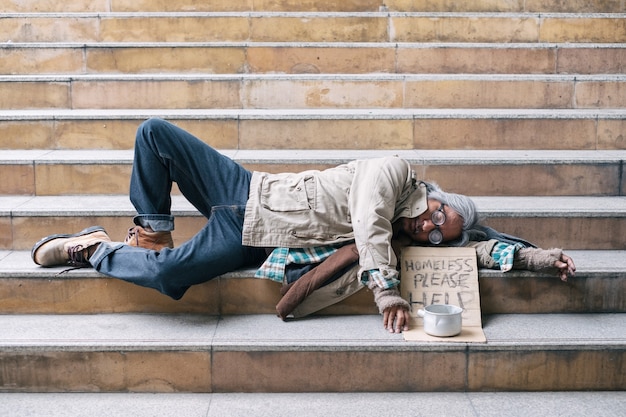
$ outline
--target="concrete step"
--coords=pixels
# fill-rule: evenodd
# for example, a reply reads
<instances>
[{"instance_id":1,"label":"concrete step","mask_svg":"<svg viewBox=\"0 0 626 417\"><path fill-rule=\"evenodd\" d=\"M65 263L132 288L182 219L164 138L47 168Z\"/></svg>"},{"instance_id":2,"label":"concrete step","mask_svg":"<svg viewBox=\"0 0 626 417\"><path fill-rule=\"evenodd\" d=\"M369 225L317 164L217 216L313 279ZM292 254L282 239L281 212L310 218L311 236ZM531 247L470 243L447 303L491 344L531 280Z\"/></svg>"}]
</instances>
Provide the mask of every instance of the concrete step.
<instances>
[{"instance_id":1,"label":"concrete step","mask_svg":"<svg viewBox=\"0 0 626 417\"><path fill-rule=\"evenodd\" d=\"M136 128L145 118L162 117L174 122L220 149L265 150L288 149L316 150L339 149L379 150L422 149L539 150L626 150L626 110L622 109L292 109L220 109L210 110L168 109L150 109L70 110L56 109L52 110L0 110L0 131L2 135L2 147L7 150L42 149L133 149Z\"/></svg>"},{"instance_id":2,"label":"concrete step","mask_svg":"<svg viewBox=\"0 0 626 417\"><path fill-rule=\"evenodd\" d=\"M288 12L198 13L189 12L179 13L97 13L39 13L7 14L0 22L0 37L15 42L211 42L215 41L236 42L248 41L255 42L506 42L571 42L612 43L626 41L625 14L595 14L575 13L571 14L529 13L429 13L363 12L339 13L317 12L295 13Z\"/></svg>"},{"instance_id":3,"label":"concrete step","mask_svg":"<svg viewBox=\"0 0 626 417\"><path fill-rule=\"evenodd\" d=\"M554 196L538 197L532 196L516 197L478 196L473 198L480 212L486 219L484 223L504 232L523 237L544 248L556 246L572 249L625 250L626 246L623 237L626 232L626 197L576 197ZM0 196L0 249L27 250L42 237L55 233L73 233L93 225L104 226L114 240L123 240L135 211L126 195L103 195L97 196L77 195L73 196ZM172 213L178 218L174 234L175 244L189 240L207 221L181 195L173 195Z\"/></svg>"},{"instance_id":4,"label":"concrete step","mask_svg":"<svg viewBox=\"0 0 626 417\"><path fill-rule=\"evenodd\" d=\"M0 61L0 74L160 73L212 73L221 74L244 73L342 73L351 74L374 73L508 73L585 74L606 73L621 74L625 71L626 43L572 43L570 39L563 43L520 43L513 44L491 43L399 43L395 42L359 43L316 42L312 43L292 42L275 43L257 42L219 42L201 43L195 42L151 43L111 42L67 43L27 43L7 42L0 44L0 51L4 59Z\"/></svg>"},{"instance_id":5,"label":"concrete step","mask_svg":"<svg viewBox=\"0 0 626 417\"><path fill-rule=\"evenodd\" d=\"M32 262L29 251L0 251L0 314L73 314L140 313L201 314L218 315L257 314L275 314L275 307L280 299L280 283L254 278L255 269L244 269L230 273L209 282L192 287L181 300L175 301L153 290L106 277L92 269L72 270L59 275L66 267L42 268ZM626 313L626 251L569 250L565 252L573 258L577 268L576 276L563 284L553 274L523 271L502 272L484 269L479 272L482 311L486 314L592 313ZM320 312L321 315L376 314L377 310L370 290L362 290L354 295Z\"/></svg>"},{"instance_id":6,"label":"concrete step","mask_svg":"<svg viewBox=\"0 0 626 417\"><path fill-rule=\"evenodd\" d=\"M334 0L310 0L306 1L288 0L245 0L234 2L227 0L213 0L209 2L198 2L194 0L172 0L168 1L138 0L80 0L69 2L51 2L47 0L31 0L27 2L9 2L3 5L3 12L57 12L61 13L74 12L204 12L300 11L374 12L383 10L405 12L543 12L576 13L615 13L626 12L626 5L620 1L590 0L570 0L566 2L559 0L533 0L519 1L479 0L461 3L450 0L443 1L421 0L366 0L338 2Z\"/></svg>"},{"instance_id":7,"label":"concrete step","mask_svg":"<svg viewBox=\"0 0 626 417\"><path fill-rule=\"evenodd\" d=\"M419 177L436 182L446 190L472 195L587 196L613 196L626 195L626 181L623 177L623 166L626 159L626 150L608 151L523 150L368 150L233 150L220 151L251 170L270 172L298 172L310 169L325 169L354 159L377 157L384 155L399 155L412 163ZM4 179L0 185L0 193L8 195L29 195L128 194L134 150L4 150L0 155L0 175Z\"/></svg>"},{"instance_id":8,"label":"concrete step","mask_svg":"<svg viewBox=\"0 0 626 417\"><path fill-rule=\"evenodd\" d=\"M4 406L4 413L0 409L0 417L23 417L41 415L52 417L63 417L69 415L83 415L93 417L108 417L115 415L178 417L182 415L189 417L247 417L251 415L262 417L305 417L357 415L361 417L374 417L383 416L410 417L440 413L444 409L446 417L498 417L505 414L509 417L551 417L559 414L574 417L582 417L596 414L605 417L622 417L626 393L617 391L598 391L594 392L557 392L437 393L433 392L415 393L232 393L197 394L103 393L99 394L71 393L18 393L0 394L0 400Z\"/></svg>"},{"instance_id":9,"label":"concrete step","mask_svg":"<svg viewBox=\"0 0 626 417\"><path fill-rule=\"evenodd\" d=\"M3 391L15 392L279 392L519 391L622 390L626 387L625 350L626 321L622 314L486 315L483 324L487 343L405 342L401 334L391 334L383 329L380 315L342 316L324 316L293 322L283 322L273 315L236 315L228 316L137 314L107 315L0 315L0 355L1 360L0 386Z\"/></svg>"},{"instance_id":10,"label":"concrete step","mask_svg":"<svg viewBox=\"0 0 626 417\"><path fill-rule=\"evenodd\" d=\"M572 0L565 2L558 0L534 0L502 2L495 0L482 0L459 4L453 1L407 0L367 0L337 2L333 0L314 0L306 1L284 0L248 0L233 2L226 0L217 0L199 3L193 0L176 0L164 2L157 2L149 0L118 0L114 2L107 0L81 0L70 2L52 2L45 0L32 0L28 2L10 2L3 6L5 12L149 12L178 12L182 11L199 12L284 11L306 11L371 12L383 10L407 12L425 11L432 12L456 11L461 12L536 12L613 13L626 12L626 7L621 1L589 0Z\"/></svg>"},{"instance_id":11,"label":"concrete step","mask_svg":"<svg viewBox=\"0 0 626 417\"><path fill-rule=\"evenodd\" d=\"M626 75L536 75L452 74L410 75L406 74L338 75L221 75L203 74L183 75L144 74L136 75L0 76L0 109L123 109L140 108L163 109L364 109L440 108L555 109L626 108Z\"/></svg>"}]
</instances>

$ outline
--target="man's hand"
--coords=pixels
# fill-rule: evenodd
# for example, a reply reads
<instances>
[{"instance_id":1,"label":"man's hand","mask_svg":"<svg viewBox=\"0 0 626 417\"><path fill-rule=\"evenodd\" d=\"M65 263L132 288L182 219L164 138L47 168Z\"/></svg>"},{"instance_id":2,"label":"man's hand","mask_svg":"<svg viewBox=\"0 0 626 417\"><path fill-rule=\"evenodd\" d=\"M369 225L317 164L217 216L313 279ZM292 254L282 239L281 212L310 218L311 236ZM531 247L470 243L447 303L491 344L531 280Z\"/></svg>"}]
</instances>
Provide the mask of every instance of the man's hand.
<instances>
[{"instance_id":1,"label":"man's hand","mask_svg":"<svg viewBox=\"0 0 626 417\"><path fill-rule=\"evenodd\" d=\"M394 306L388 308L384 310L383 315L383 326L391 333L400 333L403 331L409 330L409 321L410 315L408 310L400 306Z\"/></svg>"},{"instance_id":2,"label":"man's hand","mask_svg":"<svg viewBox=\"0 0 626 417\"><path fill-rule=\"evenodd\" d=\"M554 267L558 268L558 274L560 278L563 282L567 281L569 276L574 276L576 269L575 265L572 259L568 256L562 253L559 259L554 262Z\"/></svg>"},{"instance_id":3,"label":"man's hand","mask_svg":"<svg viewBox=\"0 0 626 417\"><path fill-rule=\"evenodd\" d=\"M516 252L515 259L515 267L518 269L527 269L531 271L541 271L553 273L556 269L557 276L563 281L567 281L569 276L574 276L576 269L573 261L569 256L564 254L561 248L544 249L538 248L523 248Z\"/></svg>"}]
</instances>

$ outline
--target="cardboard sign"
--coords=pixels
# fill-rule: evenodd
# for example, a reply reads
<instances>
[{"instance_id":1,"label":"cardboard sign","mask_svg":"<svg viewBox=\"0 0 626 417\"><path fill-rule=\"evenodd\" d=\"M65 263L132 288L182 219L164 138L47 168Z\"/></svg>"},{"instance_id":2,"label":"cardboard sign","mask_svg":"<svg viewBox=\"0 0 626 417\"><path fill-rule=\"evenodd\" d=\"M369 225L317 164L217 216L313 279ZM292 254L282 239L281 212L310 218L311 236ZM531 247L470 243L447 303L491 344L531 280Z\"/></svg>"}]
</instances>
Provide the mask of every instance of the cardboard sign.
<instances>
[{"instance_id":1,"label":"cardboard sign","mask_svg":"<svg viewBox=\"0 0 626 417\"><path fill-rule=\"evenodd\" d=\"M401 258L401 289L402 297L409 302L411 315L410 330L403 332L405 340L465 342L482 342L486 341L482 326L478 277L478 270L475 249L471 248L441 247L408 247L403 250ZM430 336L423 331L423 319L417 315L418 310L432 304L452 304L465 309L462 315L463 329L460 335L445 338Z\"/></svg>"}]
</instances>

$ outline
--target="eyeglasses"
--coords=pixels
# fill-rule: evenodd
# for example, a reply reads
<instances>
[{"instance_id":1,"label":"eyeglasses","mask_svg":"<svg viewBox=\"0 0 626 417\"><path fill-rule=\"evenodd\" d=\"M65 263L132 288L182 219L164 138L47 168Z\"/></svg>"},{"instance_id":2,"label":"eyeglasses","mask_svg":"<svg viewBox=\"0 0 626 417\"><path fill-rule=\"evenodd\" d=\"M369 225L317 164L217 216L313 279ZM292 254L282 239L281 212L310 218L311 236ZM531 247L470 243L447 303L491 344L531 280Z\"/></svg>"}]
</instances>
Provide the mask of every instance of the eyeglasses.
<instances>
[{"instance_id":1,"label":"eyeglasses","mask_svg":"<svg viewBox=\"0 0 626 417\"><path fill-rule=\"evenodd\" d=\"M434 211L431 215L431 222L435 225L435 229L434 229L429 233L428 238L431 243L435 245L442 243L443 239L443 235L439 227L444 224L446 220L446 216L443 210L444 204L442 203L437 210Z\"/></svg>"}]
</instances>

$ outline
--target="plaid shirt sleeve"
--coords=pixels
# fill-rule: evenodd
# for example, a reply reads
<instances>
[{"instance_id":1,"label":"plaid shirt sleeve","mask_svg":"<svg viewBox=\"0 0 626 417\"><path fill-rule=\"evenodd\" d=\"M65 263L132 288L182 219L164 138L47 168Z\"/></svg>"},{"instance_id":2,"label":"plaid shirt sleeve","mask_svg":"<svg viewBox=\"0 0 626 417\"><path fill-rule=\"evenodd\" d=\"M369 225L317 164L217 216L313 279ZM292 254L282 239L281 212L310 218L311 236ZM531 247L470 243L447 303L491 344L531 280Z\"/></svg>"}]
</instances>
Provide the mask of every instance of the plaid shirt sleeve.
<instances>
[{"instance_id":1,"label":"plaid shirt sleeve","mask_svg":"<svg viewBox=\"0 0 626 417\"><path fill-rule=\"evenodd\" d=\"M513 245L503 242L499 242L493 247L491 255L494 259L500 266L501 271L505 272L509 271L513 268L514 256L517 250L521 249L525 247L522 243L513 244Z\"/></svg>"},{"instance_id":2,"label":"plaid shirt sleeve","mask_svg":"<svg viewBox=\"0 0 626 417\"><path fill-rule=\"evenodd\" d=\"M391 278L385 277L383 275L378 269L366 271L361 275L361 280L366 286L371 279L375 284L381 288L385 289L389 289L397 286L400 284L400 280L395 277Z\"/></svg>"}]
</instances>

